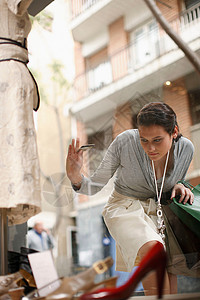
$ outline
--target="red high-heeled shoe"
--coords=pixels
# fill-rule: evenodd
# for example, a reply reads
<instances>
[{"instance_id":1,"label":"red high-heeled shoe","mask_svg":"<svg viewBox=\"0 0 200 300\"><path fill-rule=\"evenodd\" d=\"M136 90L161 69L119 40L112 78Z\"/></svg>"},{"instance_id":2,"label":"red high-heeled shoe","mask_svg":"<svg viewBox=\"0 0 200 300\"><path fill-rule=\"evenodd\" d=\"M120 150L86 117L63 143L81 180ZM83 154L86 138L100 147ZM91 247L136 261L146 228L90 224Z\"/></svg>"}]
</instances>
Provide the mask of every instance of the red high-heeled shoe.
<instances>
[{"instance_id":1,"label":"red high-heeled shoe","mask_svg":"<svg viewBox=\"0 0 200 300\"><path fill-rule=\"evenodd\" d=\"M119 287L113 288L104 288L96 290L90 293L86 293L79 297L80 300L92 300L96 299L101 300L124 300L129 298L134 291L137 285L144 277L146 275L151 271L156 270L158 290L158 298L162 298L165 271L167 260L167 256L163 246L160 242L156 242L156 245L152 247L152 248L148 253L142 260L140 264L137 269L130 278L125 284Z\"/></svg>"}]
</instances>

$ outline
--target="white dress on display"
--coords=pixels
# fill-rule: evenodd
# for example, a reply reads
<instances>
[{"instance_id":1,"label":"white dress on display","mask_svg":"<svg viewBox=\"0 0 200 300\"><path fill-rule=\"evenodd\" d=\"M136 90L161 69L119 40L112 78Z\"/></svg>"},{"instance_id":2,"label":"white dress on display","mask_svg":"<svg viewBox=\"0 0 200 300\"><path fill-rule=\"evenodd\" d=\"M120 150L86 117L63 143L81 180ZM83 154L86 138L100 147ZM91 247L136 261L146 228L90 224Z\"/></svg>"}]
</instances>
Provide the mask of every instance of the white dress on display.
<instances>
[{"instance_id":1,"label":"white dress on display","mask_svg":"<svg viewBox=\"0 0 200 300\"><path fill-rule=\"evenodd\" d=\"M40 212L41 201L40 188L40 172L34 123L33 116L33 109L37 110L39 106L39 97L36 82L27 67L28 60L27 37L31 29L31 24L27 10L32 0L0 0L0 146L0 208L7 208L8 224L21 224L25 222L32 216Z\"/></svg>"}]
</instances>

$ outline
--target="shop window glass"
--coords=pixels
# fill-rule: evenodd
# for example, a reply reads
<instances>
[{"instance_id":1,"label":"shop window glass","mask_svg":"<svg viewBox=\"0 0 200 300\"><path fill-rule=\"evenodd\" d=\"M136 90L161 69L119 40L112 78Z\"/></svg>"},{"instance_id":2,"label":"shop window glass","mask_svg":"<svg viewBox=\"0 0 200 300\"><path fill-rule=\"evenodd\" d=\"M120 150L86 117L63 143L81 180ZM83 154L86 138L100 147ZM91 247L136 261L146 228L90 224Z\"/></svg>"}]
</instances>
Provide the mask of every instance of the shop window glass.
<instances>
[{"instance_id":1,"label":"shop window glass","mask_svg":"<svg viewBox=\"0 0 200 300\"><path fill-rule=\"evenodd\" d=\"M104 156L105 152L112 141L112 127L110 127L104 130L100 131L88 136L88 143L95 144L95 148L94 149L90 151L90 155L89 168L91 172L95 171L96 169L99 165Z\"/></svg>"}]
</instances>

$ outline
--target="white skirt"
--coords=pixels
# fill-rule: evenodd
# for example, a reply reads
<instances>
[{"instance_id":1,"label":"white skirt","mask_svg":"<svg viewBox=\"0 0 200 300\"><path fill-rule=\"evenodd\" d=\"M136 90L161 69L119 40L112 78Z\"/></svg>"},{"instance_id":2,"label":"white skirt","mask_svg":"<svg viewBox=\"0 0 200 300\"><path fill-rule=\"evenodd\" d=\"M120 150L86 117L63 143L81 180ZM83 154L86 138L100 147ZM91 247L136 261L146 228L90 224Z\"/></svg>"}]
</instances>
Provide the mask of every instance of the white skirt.
<instances>
[{"instance_id":1,"label":"white skirt","mask_svg":"<svg viewBox=\"0 0 200 300\"><path fill-rule=\"evenodd\" d=\"M111 235L116 243L116 270L119 271L131 272L135 264L137 254L140 248L146 243L150 241L155 240L163 243L162 239L158 233L156 225L157 220L156 211L156 207L155 200L151 198L146 200L142 200L132 197L122 195L115 191L113 191L102 213L107 227Z\"/></svg>"}]
</instances>

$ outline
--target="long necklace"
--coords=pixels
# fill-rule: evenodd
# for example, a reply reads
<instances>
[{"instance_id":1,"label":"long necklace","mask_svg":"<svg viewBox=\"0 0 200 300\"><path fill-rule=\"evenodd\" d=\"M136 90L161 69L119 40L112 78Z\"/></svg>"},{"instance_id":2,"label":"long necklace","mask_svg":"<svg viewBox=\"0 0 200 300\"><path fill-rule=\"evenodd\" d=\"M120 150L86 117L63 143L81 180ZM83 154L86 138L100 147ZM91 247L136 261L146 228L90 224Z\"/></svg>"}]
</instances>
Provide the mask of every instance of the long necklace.
<instances>
[{"instance_id":1,"label":"long necklace","mask_svg":"<svg viewBox=\"0 0 200 300\"><path fill-rule=\"evenodd\" d=\"M154 176L155 185L156 189L157 201L157 227L160 235L163 241L165 241L165 236L164 232L165 228L164 222L162 209L161 204L161 197L164 184L164 183L166 172L169 156L169 150L168 150L166 159L165 164L162 181L160 191L158 194L158 189L155 170L153 159L152 162L152 164Z\"/></svg>"}]
</instances>

